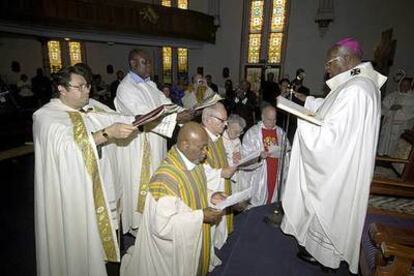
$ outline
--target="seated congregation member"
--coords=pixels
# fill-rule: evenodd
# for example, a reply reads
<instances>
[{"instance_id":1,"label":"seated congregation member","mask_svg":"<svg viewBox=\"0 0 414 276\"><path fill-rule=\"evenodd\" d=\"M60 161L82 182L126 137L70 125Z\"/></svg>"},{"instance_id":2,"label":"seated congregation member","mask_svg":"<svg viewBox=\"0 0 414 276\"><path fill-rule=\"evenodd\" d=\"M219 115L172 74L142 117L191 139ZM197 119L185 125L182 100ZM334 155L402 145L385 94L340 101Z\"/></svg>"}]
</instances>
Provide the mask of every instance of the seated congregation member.
<instances>
[{"instance_id":1,"label":"seated congregation member","mask_svg":"<svg viewBox=\"0 0 414 276\"><path fill-rule=\"evenodd\" d=\"M263 159L260 166L250 171L243 171L243 174L240 176L241 186L252 186L252 197L249 204L256 206L273 203L277 198L277 189L278 185L283 185L286 177L289 164L289 159L290 145L285 133L281 128L276 125L277 115L276 109L270 104L262 108L262 121L250 128L243 137L242 154L246 155L251 153L261 151ZM283 169L281 156L283 150L282 146L286 141L286 151L284 163ZM283 174L283 180L281 178Z\"/></svg>"},{"instance_id":2,"label":"seated congregation member","mask_svg":"<svg viewBox=\"0 0 414 276\"><path fill-rule=\"evenodd\" d=\"M378 147L378 154L391 156L397 151L397 145L401 135L406 129L410 129L414 127L414 92L411 87L412 78L405 78L401 80L399 91L388 94L384 99L382 103L382 113L384 117L382 125Z\"/></svg>"},{"instance_id":3,"label":"seated congregation member","mask_svg":"<svg viewBox=\"0 0 414 276\"><path fill-rule=\"evenodd\" d=\"M130 248L122 260L121 275L127 276L146 275L206 275L214 256L214 251L212 247L211 225L216 224L221 218L223 213L208 206L218 203L222 197L216 197L216 193L210 193L207 188L209 181L201 162L206 158L206 153L208 141L208 135L202 126L194 122L189 122L180 129L176 145L168 153L166 158L154 174L150 182L141 226L138 231L135 246Z\"/></svg>"},{"instance_id":4,"label":"seated congregation member","mask_svg":"<svg viewBox=\"0 0 414 276\"><path fill-rule=\"evenodd\" d=\"M214 95L216 93L209 87L208 86L207 81L204 79L202 75L198 74L196 74L193 78L193 83L189 85L189 86L181 100L183 105L183 107L190 109L201 103L208 98Z\"/></svg>"},{"instance_id":5,"label":"seated congregation member","mask_svg":"<svg viewBox=\"0 0 414 276\"><path fill-rule=\"evenodd\" d=\"M142 132L138 134L140 143L137 143L135 151L131 157L131 168L134 168L128 174L129 181L123 181L124 198L123 203L122 222L124 234L128 232L135 235L136 231L139 226L144 207L146 194L148 189L148 183L152 174L158 167L161 162L165 157L167 152L167 137L171 137L177 123L183 123L191 119L191 114L187 111L183 111L178 113L173 113L145 126ZM143 115L160 106L166 104L172 104L171 100L164 95L150 78L151 72L151 61L148 54L144 51L139 49L134 49L129 52L128 58L130 71L123 79L118 87L116 97L114 101L117 111L126 115ZM138 154L141 158L137 160L133 157Z\"/></svg>"},{"instance_id":6,"label":"seated congregation member","mask_svg":"<svg viewBox=\"0 0 414 276\"><path fill-rule=\"evenodd\" d=\"M219 102L214 105L204 109L202 115L202 123L208 135L208 146L207 157L205 161L206 165L205 167L207 175L212 178L217 174L221 179L208 188L213 191L220 191L225 192L226 195L231 195L231 183L230 179L233 175L237 167L230 167L227 161L227 157L222 135L227 124L227 113L223 104ZM214 243L217 248L221 248L227 238L228 233L231 233L233 226L233 221L232 208L228 208L225 218L220 223L214 230Z\"/></svg>"},{"instance_id":7,"label":"seated congregation member","mask_svg":"<svg viewBox=\"0 0 414 276\"><path fill-rule=\"evenodd\" d=\"M116 204L121 190L114 180L120 172L111 168L111 164L118 164L124 168L130 164L122 159L117 150L116 141L132 136L136 133L136 128L130 124L134 118L119 115L100 103L88 98L91 84L87 80L84 69L77 65L64 68L56 74L54 82L55 98L35 112L33 116L33 130L35 153L35 230L37 271L37 275L106 275L105 262L119 262L120 256L118 244L115 232L117 228L116 213Z\"/></svg>"},{"instance_id":8,"label":"seated congregation member","mask_svg":"<svg viewBox=\"0 0 414 276\"><path fill-rule=\"evenodd\" d=\"M243 130L246 126L246 122L243 118L236 114L231 114L228 119L227 127L222 136L223 138L223 142L225 149L229 166L233 166L239 163L241 156L241 142L239 137L243 134ZM238 175L237 171L233 176L231 180L232 192L240 191L237 181Z\"/></svg>"}]
</instances>

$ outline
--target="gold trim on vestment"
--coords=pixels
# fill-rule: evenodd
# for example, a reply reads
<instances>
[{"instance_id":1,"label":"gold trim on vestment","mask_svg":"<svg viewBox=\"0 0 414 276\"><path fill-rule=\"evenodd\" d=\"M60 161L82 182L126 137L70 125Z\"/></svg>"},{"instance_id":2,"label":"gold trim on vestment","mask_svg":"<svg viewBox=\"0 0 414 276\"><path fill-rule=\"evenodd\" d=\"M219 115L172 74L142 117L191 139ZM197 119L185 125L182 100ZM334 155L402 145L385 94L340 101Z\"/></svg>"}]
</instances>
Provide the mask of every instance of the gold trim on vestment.
<instances>
[{"instance_id":1,"label":"gold trim on vestment","mask_svg":"<svg viewBox=\"0 0 414 276\"><path fill-rule=\"evenodd\" d=\"M143 154L140 179L138 196L137 203L137 210L139 213L143 213L145 205L146 196L148 192L148 187L150 179L151 165L151 147L147 137L148 135L147 133L143 133L144 137L144 141Z\"/></svg>"},{"instance_id":2,"label":"gold trim on vestment","mask_svg":"<svg viewBox=\"0 0 414 276\"><path fill-rule=\"evenodd\" d=\"M98 229L105 255L105 260L112 262L119 262L120 258L118 249L118 244L116 239L114 239L114 235L110 213L108 210L105 199L102 182L99 173L97 159L92 145L89 140L88 132L84 123L82 116L79 112L68 112L68 113L73 125L73 133L75 141L81 150L87 171L91 179L93 187L93 195Z\"/></svg>"}]
</instances>

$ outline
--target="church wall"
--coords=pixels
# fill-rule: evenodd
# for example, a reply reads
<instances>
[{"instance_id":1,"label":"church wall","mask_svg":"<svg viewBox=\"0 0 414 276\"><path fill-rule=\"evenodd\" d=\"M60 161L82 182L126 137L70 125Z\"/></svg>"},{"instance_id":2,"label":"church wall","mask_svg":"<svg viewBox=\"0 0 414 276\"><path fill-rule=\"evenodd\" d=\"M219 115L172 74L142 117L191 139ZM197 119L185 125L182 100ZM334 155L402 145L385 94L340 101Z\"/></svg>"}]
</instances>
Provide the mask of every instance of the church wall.
<instances>
[{"instance_id":1,"label":"church wall","mask_svg":"<svg viewBox=\"0 0 414 276\"><path fill-rule=\"evenodd\" d=\"M204 67L204 74L211 74L213 77L213 81L219 85L223 85L221 72L223 67L228 67L230 70L230 76L233 82L233 86L237 84L239 80L240 60L241 33L242 29L243 2L238 0L226 0L224 1L220 1L220 26L216 33L216 44L206 44L200 49L190 49L189 54L189 73L191 77L196 71L197 67L202 66Z\"/></svg>"},{"instance_id":2,"label":"church wall","mask_svg":"<svg viewBox=\"0 0 414 276\"><path fill-rule=\"evenodd\" d=\"M92 42L85 42L85 46L87 58L87 63L92 69L95 74L100 74L103 80L108 84L116 79L116 70L123 70L126 74L128 71L128 55L129 51L136 48L144 49L154 60L154 54L157 48L155 47L145 47L129 45L124 45L118 44L110 45L106 43ZM113 65L114 70L114 74L106 74L106 66L109 64ZM156 62L154 62L154 72L158 72L160 65Z\"/></svg>"},{"instance_id":3,"label":"church wall","mask_svg":"<svg viewBox=\"0 0 414 276\"><path fill-rule=\"evenodd\" d=\"M414 9L414 1L410 0L389 1L385 0L361 0L334 1L335 7L335 20L330 25L325 37L320 37L318 27L314 20L318 7L319 1L308 1L292 0L288 32L288 44L285 63L285 73L289 74L290 78L294 78L296 69L300 67L305 68L306 74L305 85L310 88L313 94L320 94L323 84L324 63L326 51L330 46L343 37L352 36L360 41L364 50L364 59L373 59L375 47L379 43L382 31L392 27L394 29L393 36L397 41L397 45L394 64L391 68L390 77L400 68L404 68L411 77L414 73L414 53L413 49L414 41L414 33L412 29L414 25L414 17L411 13ZM390 79L386 87L388 91L393 90L395 85Z\"/></svg>"},{"instance_id":4,"label":"church wall","mask_svg":"<svg viewBox=\"0 0 414 276\"><path fill-rule=\"evenodd\" d=\"M11 72L11 65L12 61L19 61L21 69L21 74L26 74L30 78L35 76L36 69L43 66L41 49L41 45L40 41L30 38L1 37L0 40L0 54L1 58L0 67L0 74L2 78L6 78Z\"/></svg>"}]
</instances>

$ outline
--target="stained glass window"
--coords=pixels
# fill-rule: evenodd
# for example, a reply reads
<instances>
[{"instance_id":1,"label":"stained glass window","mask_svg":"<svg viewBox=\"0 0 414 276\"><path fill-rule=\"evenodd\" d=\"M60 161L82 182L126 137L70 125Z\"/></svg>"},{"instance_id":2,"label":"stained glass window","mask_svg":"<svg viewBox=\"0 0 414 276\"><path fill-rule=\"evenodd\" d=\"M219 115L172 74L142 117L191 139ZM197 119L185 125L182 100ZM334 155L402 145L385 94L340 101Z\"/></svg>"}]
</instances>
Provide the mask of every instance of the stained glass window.
<instances>
[{"instance_id":1,"label":"stained glass window","mask_svg":"<svg viewBox=\"0 0 414 276\"><path fill-rule=\"evenodd\" d=\"M171 0L161 0L161 4L162 6L171 7Z\"/></svg>"},{"instance_id":2,"label":"stained glass window","mask_svg":"<svg viewBox=\"0 0 414 276\"><path fill-rule=\"evenodd\" d=\"M256 1L256 0L251 2L250 25L250 32L252 33L257 32L261 32L263 23L263 7L264 1Z\"/></svg>"},{"instance_id":3,"label":"stained glass window","mask_svg":"<svg viewBox=\"0 0 414 276\"><path fill-rule=\"evenodd\" d=\"M162 47L162 55L163 75L163 82L166 83L171 83L172 81L172 48L170 47Z\"/></svg>"},{"instance_id":4,"label":"stained glass window","mask_svg":"<svg viewBox=\"0 0 414 276\"><path fill-rule=\"evenodd\" d=\"M62 68L62 60L61 55L60 42L55 40L50 40L52 41L48 41L47 45L49 62L50 70L53 74L54 73L58 71Z\"/></svg>"},{"instance_id":5,"label":"stained glass window","mask_svg":"<svg viewBox=\"0 0 414 276\"><path fill-rule=\"evenodd\" d=\"M272 14L271 23L271 32L283 32L284 28L285 18L285 12L286 12L285 8L286 4L286 0L273 0Z\"/></svg>"},{"instance_id":6,"label":"stained glass window","mask_svg":"<svg viewBox=\"0 0 414 276\"><path fill-rule=\"evenodd\" d=\"M248 63L258 63L260 59L260 54L261 38L261 34L249 34L248 54Z\"/></svg>"},{"instance_id":7,"label":"stained glass window","mask_svg":"<svg viewBox=\"0 0 414 276\"><path fill-rule=\"evenodd\" d=\"M186 0L178 0L177 6L179 7L177 8L183 9L187 9L188 7L188 1Z\"/></svg>"},{"instance_id":8,"label":"stained glass window","mask_svg":"<svg viewBox=\"0 0 414 276\"><path fill-rule=\"evenodd\" d=\"M82 59L81 46L80 42L69 42L69 50L70 64L72 65L82 62Z\"/></svg>"},{"instance_id":9,"label":"stained glass window","mask_svg":"<svg viewBox=\"0 0 414 276\"><path fill-rule=\"evenodd\" d=\"M188 62L188 52L187 48L179 48L177 49L178 63L178 71L179 73L183 73L187 72Z\"/></svg>"},{"instance_id":10,"label":"stained glass window","mask_svg":"<svg viewBox=\"0 0 414 276\"><path fill-rule=\"evenodd\" d=\"M271 33L270 36L269 41L268 58L268 62L271 63L280 63L281 59L281 53L283 34L281 33Z\"/></svg>"}]
</instances>

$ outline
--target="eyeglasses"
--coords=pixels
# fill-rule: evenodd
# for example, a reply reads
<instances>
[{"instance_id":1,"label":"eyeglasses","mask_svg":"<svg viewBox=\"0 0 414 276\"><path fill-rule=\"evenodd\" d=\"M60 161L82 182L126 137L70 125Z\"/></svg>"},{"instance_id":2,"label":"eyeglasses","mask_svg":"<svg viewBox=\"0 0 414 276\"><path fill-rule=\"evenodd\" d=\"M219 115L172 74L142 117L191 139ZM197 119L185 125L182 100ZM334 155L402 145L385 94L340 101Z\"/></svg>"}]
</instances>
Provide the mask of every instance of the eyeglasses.
<instances>
[{"instance_id":1,"label":"eyeglasses","mask_svg":"<svg viewBox=\"0 0 414 276\"><path fill-rule=\"evenodd\" d=\"M214 118L218 120L223 124L227 125L227 120L225 120L215 116L211 116Z\"/></svg>"},{"instance_id":2,"label":"eyeglasses","mask_svg":"<svg viewBox=\"0 0 414 276\"><path fill-rule=\"evenodd\" d=\"M342 59L344 58L340 56L337 57L333 58L327 61L325 64L326 67L330 66L332 62L333 63L335 61Z\"/></svg>"},{"instance_id":3,"label":"eyeglasses","mask_svg":"<svg viewBox=\"0 0 414 276\"><path fill-rule=\"evenodd\" d=\"M90 87L90 84L86 83L82 84L81 84L77 86L69 84L69 87L76 89L80 91L83 91L87 89L90 89L91 85Z\"/></svg>"}]
</instances>

